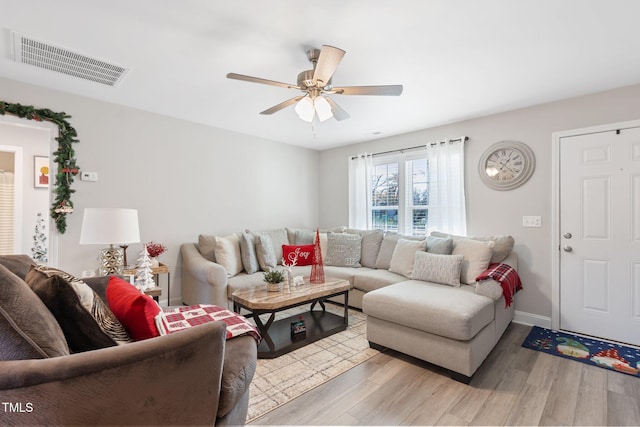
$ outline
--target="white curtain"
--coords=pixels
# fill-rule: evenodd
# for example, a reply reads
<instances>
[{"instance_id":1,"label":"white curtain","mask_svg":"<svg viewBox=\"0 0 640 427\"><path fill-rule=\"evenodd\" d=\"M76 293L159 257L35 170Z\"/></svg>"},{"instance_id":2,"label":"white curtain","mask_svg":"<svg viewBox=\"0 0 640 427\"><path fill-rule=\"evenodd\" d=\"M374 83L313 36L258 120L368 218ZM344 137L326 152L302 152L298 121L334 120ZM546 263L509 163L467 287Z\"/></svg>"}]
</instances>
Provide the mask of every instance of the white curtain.
<instances>
[{"instance_id":1,"label":"white curtain","mask_svg":"<svg viewBox=\"0 0 640 427\"><path fill-rule=\"evenodd\" d=\"M373 156L370 154L363 154L349 158L349 228L370 229L372 224L370 215L371 199L371 186L372 160Z\"/></svg>"},{"instance_id":2,"label":"white curtain","mask_svg":"<svg viewBox=\"0 0 640 427\"><path fill-rule=\"evenodd\" d=\"M446 141L441 143L427 144L429 179L429 205L427 234L434 230L457 235L466 235L466 210L464 180L464 136L458 141Z\"/></svg>"},{"instance_id":3,"label":"white curtain","mask_svg":"<svg viewBox=\"0 0 640 427\"><path fill-rule=\"evenodd\" d=\"M10 254L14 254L14 174L11 172L0 171L0 255Z\"/></svg>"}]
</instances>

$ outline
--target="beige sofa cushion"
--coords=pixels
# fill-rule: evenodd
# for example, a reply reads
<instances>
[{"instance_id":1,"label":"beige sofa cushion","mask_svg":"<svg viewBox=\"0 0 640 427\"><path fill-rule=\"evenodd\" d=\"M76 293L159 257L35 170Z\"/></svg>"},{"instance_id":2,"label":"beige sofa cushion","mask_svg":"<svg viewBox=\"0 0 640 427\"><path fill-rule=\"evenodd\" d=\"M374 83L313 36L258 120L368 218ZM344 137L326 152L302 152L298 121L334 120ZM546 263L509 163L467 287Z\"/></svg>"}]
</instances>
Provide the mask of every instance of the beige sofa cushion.
<instances>
[{"instance_id":1,"label":"beige sofa cushion","mask_svg":"<svg viewBox=\"0 0 640 427\"><path fill-rule=\"evenodd\" d=\"M269 235L273 246L273 250L275 255L275 259L276 265L281 265L282 263L283 254L282 245L289 245L290 243L287 231L287 229L283 228L277 228L275 229L271 229L254 231L253 233L255 236L262 235Z\"/></svg>"},{"instance_id":2,"label":"beige sofa cushion","mask_svg":"<svg viewBox=\"0 0 640 427\"><path fill-rule=\"evenodd\" d=\"M454 240L464 238L468 238L481 241L493 241L495 245L490 263L500 263L509 256L513 249L515 243L513 237L509 235L481 236L458 236L435 231L430 236L443 237L451 236Z\"/></svg>"},{"instance_id":3,"label":"beige sofa cushion","mask_svg":"<svg viewBox=\"0 0 640 427\"><path fill-rule=\"evenodd\" d=\"M410 278L413 272L415 257L416 252L420 251L424 252L426 248L426 240L422 240L416 241L404 239L399 239L396 245L390 262L389 271L400 274Z\"/></svg>"},{"instance_id":4,"label":"beige sofa cushion","mask_svg":"<svg viewBox=\"0 0 640 427\"><path fill-rule=\"evenodd\" d=\"M224 237L214 236L214 250L216 262L224 267L229 277L235 276L243 270L242 258L241 255L239 238L237 234L233 234Z\"/></svg>"},{"instance_id":5,"label":"beige sofa cushion","mask_svg":"<svg viewBox=\"0 0 640 427\"><path fill-rule=\"evenodd\" d=\"M476 282L475 278L486 270L490 262L493 252L494 241L488 241L485 242L472 239L466 239L460 238L454 240L454 246L452 255L463 255L464 259L462 265L460 282L467 284L472 284Z\"/></svg>"},{"instance_id":6,"label":"beige sofa cushion","mask_svg":"<svg viewBox=\"0 0 640 427\"><path fill-rule=\"evenodd\" d=\"M363 268L358 270L358 271L354 278L353 284L355 289L358 289L364 292L369 292L391 284L407 280L405 276L381 269L365 269Z\"/></svg>"},{"instance_id":7,"label":"beige sofa cushion","mask_svg":"<svg viewBox=\"0 0 640 427\"><path fill-rule=\"evenodd\" d=\"M375 268L382 269L389 269L392 256L395 249L397 243L399 239L412 240L424 240L426 241L424 236L413 236L401 235L394 232L386 232L382 241L380 249L376 261Z\"/></svg>"},{"instance_id":8,"label":"beige sofa cushion","mask_svg":"<svg viewBox=\"0 0 640 427\"><path fill-rule=\"evenodd\" d=\"M347 229L345 233L357 234L362 237L361 246L361 258L360 262L363 267L375 268L376 261L380 250L384 235L384 231L379 229L375 230L369 230Z\"/></svg>"},{"instance_id":9,"label":"beige sofa cushion","mask_svg":"<svg viewBox=\"0 0 640 427\"><path fill-rule=\"evenodd\" d=\"M363 312L369 316L437 335L464 341L471 339L484 327L494 319L494 304L491 299L477 294L472 286L453 287L415 280L410 280L393 284L365 294L363 298Z\"/></svg>"}]
</instances>

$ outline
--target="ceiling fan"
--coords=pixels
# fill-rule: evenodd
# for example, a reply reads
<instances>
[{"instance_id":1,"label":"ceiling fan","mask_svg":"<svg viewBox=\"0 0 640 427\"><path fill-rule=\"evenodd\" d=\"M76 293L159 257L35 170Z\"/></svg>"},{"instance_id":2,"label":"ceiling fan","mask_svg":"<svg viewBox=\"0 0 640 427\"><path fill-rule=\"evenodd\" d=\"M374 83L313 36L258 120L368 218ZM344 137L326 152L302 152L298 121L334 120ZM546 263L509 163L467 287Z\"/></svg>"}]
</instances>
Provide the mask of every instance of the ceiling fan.
<instances>
[{"instance_id":1,"label":"ceiling fan","mask_svg":"<svg viewBox=\"0 0 640 427\"><path fill-rule=\"evenodd\" d=\"M228 72L227 78L269 85L298 90L303 94L287 100L259 113L261 114L270 115L294 104L296 113L303 120L311 122L316 115L321 122L333 117L339 121L349 118L349 114L327 95L337 94L342 95L370 95L397 96L401 94L403 89L403 85L361 86L332 87L332 77L336 69L346 52L333 46L323 45L321 49L312 49L307 52L307 57L313 65L313 69L304 71L297 75L297 84L291 84Z\"/></svg>"}]
</instances>

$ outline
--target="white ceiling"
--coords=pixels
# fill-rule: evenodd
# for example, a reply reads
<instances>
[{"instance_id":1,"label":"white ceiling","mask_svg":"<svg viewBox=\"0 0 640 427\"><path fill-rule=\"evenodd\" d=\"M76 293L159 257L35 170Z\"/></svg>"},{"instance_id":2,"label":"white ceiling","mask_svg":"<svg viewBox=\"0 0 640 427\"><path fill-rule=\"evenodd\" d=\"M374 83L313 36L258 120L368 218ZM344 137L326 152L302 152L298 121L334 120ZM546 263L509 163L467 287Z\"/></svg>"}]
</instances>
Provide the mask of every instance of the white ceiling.
<instances>
[{"instance_id":1,"label":"white ceiling","mask_svg":"<svg viewBox=\"0 0 640 427\"><path fill-rule=\"evenodd\" d=\"M379 138L550 101L640 83L640 0L328 0L318 3L293 0L247 0L225 1L199 0L118 0L102 1L70 0L0 0L0 76L7 78L299 146L320 149ZM299 120L291 107L267 117L257 113L298 94L293 90L226 79L228 71L294 84L298 73L311 67L304 52L310 47L318 48L325 43L347 51L332 80L335 86L404 84L404 93L399 97L333 95L333 99L351 114L351 119L311 124ZM109 87L13 62L12 31L130 68L120 85Z\"/></svg>"}]
</instances>

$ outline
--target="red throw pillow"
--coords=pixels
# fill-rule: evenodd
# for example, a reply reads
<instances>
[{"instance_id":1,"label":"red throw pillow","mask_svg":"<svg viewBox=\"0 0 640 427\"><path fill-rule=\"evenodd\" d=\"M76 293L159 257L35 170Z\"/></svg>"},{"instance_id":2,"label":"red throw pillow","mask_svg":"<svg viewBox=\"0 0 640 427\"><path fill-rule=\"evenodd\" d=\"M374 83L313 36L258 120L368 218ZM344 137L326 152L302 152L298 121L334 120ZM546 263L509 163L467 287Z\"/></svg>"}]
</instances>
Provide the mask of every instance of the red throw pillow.
<instances>
[{"instance_id":1,"label":"red throw pillow","mask_svg":"<svg viewBox=\"0 0 640 427\"><path fill-rule=\"evenodd\" d=\"M314 249L314 245L282 245L283 254L284 262L288 265L297 257L296 266L305 266L312 265L313 253Z\"/></svg>"},{"instance_id":2,"label":"red throw pillow","mask_svg":"<svg viewBox=\"0 0 640 427\"><path fill-rule=\"evenodd\" d=\"M155 317L161 310L157 303L149 296L142 293L130 283L123 280L118 277L110 276L106 291L106 296L109 307L121 323L122 323L134 341L138 341L158 336L160 335L155 324Z\"/></svg>"}]
</instances>

